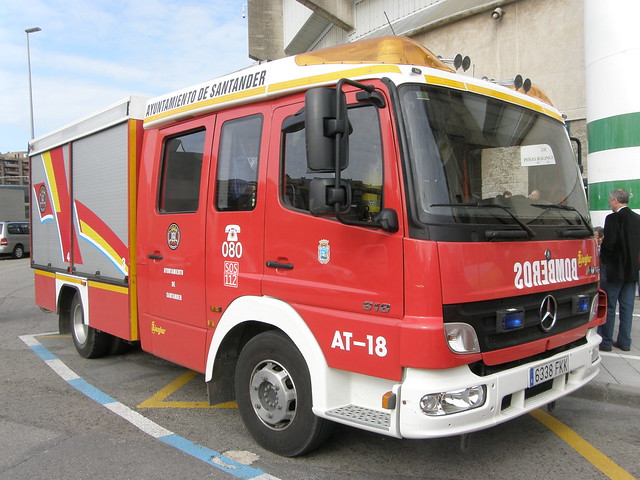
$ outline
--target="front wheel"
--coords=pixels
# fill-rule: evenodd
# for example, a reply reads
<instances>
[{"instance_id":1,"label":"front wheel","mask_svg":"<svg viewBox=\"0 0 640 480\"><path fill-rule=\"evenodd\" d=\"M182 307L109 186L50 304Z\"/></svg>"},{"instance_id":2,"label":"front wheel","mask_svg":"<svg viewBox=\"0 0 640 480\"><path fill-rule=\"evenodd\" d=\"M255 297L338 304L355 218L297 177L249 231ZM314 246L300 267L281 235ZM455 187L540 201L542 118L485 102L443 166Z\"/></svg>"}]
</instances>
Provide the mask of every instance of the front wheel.
<instances>
[{"instance_id":1,"label":"front wheel","mask_svg":"<svg viewBox=\"0 0 640 480\"><path fill-rule=\"evenodd\" d=\"M236 399L240 413L245 425L257 443L269 450L280 455L291 457L307 453L317 448L327 439L333 428L333 423L317 416L312 412L312 399L310 375L303 356L287 337L277 331L267 331L250 340L240 353L236 369L235 382Z\"/></svg>"},{"instance_id":2,"label":"front wheel","mask_svg":"<svg viewBox=\"0 0 640 480\"><path fill-rule=\"evenodd\" d=\"M98 358L104 356L107 352L111 345L112 339L111 335L93 328L85 323L83 306L79 294L76 294L72 300L70 312L71 320L71 330L74 343L76 349L81 356L85 358Z\"/></svg>"}]
</instances>

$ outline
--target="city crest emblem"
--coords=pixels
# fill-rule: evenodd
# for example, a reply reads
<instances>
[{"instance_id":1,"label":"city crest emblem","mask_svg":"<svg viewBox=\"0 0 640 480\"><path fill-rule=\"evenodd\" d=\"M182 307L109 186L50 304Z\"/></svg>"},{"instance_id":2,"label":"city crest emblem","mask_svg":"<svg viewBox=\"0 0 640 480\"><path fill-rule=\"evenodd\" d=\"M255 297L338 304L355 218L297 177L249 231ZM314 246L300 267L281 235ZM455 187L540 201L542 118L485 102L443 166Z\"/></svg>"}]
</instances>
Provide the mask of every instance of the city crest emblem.
<instances>
[{"instance_id":1,"label":"city crest emblem","mask_svg":"<svg viewBox=\"0 0 640 480\"><path fill-rule=\"evenodd\" d=\"M318 261L322 264L328 264L330 260L330 248L329 241L325 239L319 240L318 251Z\"/></svg>"},{"instance_id":2,"label":"city crest emblem","mask_svg":"<svg viewBox=\"0 0 640 480\"><path fill-rule=\"evenodd\" d=\"M41 185L38 194L38 203L41 214L44 214L47 209L47 197L48 197L46 188L43 183L43 185Z\"/></svg>"},{"instance_id":3,"label":"city crest emblem","mask_svg":"<svg viewBox=\"0 0 640 480\"><path fill-rule=\"evenodd\" d=\"M172 223L168 228L167 233L167 243L170 249L173 250L177 249L179 245L181 236L179 227L176 223Z\"/></svg>"}]
</instances>

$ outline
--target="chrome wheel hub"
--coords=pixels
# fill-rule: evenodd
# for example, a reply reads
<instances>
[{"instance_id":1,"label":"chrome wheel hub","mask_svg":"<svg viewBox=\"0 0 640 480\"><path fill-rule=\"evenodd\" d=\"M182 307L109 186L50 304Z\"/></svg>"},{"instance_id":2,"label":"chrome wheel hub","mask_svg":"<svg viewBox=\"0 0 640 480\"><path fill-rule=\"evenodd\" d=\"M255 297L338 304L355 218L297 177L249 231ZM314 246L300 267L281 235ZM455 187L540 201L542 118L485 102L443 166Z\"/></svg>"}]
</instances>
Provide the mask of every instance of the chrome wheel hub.
<instances>
[{"instance_id":1,"label":"chrome wheel hub","mask_svg":"<svg viewBox=\"0 0 640 480\"><path fill-rule=\"evenodd\" d=\"M294 383L287 370L280 364L270 359L257 365L252 374L250 381L250 398L255 413L266 426L275 430L282 430L288 427L295 417L297 396Z\"/></svg>"}]
</instances>

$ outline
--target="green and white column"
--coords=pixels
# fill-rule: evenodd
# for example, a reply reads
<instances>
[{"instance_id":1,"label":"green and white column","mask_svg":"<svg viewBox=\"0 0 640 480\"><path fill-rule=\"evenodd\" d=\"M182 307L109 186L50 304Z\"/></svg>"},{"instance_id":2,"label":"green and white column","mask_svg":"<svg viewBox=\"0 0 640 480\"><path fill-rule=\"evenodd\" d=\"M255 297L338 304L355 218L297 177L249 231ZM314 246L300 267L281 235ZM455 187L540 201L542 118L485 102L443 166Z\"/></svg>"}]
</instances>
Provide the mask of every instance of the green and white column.
<instances>
[{"instance_id":1,"label":"green and white column","mask_svg":"<svg viewBox=\"0 0 640 480\"><path fill-rule=\"evenodd\" d=\"M588 171L589 201L593 225L603 225L605 216L609 213L608 194L616 188L623 188L631 193L630 207L640 213L640 0L585 0L585 49L588 155Z\"/></svg>"}]
</instances>

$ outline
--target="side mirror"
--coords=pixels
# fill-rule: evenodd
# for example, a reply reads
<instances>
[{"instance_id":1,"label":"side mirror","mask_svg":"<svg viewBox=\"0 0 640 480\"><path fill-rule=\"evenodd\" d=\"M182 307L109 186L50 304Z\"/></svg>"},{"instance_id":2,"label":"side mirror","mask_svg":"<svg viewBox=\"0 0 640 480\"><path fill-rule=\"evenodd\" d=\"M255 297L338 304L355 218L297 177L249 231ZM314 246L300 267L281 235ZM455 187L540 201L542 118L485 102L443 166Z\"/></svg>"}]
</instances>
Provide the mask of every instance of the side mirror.
<instances>
[{"instance_id":1,"label":"side mirror","mask_svg":"<svg viewBox=\"0 0 640 480\"><path fill-rule=\"evenodd\" d=\"M307 162L308 169L313 172L330 173L336 171L336 162L340 162L339 169L344 171L348 166L348 144L349 126L345 96L341 89L321 87L308 90L305 95L305 127Z\"/></svg>"},{"instance_id":2,"label":"side mirror","mask_svg":"<svg viewBox=\"0 0 640 480\"><path fill-rule=\"evenodd\" d=\"M399 223L398 216L396 211L392 209L384 208L379 213L374 220L380 227L384 231L394 233L399 230Z\"/></svg>"}]
</instances>

